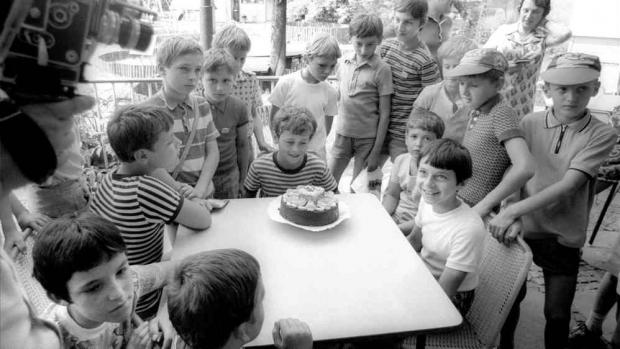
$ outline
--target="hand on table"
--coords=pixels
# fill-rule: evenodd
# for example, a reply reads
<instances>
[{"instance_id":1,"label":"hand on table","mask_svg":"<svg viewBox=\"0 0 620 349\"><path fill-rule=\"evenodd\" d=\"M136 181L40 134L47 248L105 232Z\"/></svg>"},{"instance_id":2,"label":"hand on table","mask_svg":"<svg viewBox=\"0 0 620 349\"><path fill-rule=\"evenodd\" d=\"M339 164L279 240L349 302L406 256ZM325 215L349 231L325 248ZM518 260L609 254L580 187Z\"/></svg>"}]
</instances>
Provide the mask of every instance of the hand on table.
<instances>
[{"instance_id":1,"label":"hand on table","mask_svg":"<svg viewBox=\"0 0 620 349\"><path fill-rule=\"evenodd\" d=\"M313 342L310 328L306 323L296 319L288 318L276 321L272 333L275 346L280 349L312 349Z\"/></svg>"}]
</instances>

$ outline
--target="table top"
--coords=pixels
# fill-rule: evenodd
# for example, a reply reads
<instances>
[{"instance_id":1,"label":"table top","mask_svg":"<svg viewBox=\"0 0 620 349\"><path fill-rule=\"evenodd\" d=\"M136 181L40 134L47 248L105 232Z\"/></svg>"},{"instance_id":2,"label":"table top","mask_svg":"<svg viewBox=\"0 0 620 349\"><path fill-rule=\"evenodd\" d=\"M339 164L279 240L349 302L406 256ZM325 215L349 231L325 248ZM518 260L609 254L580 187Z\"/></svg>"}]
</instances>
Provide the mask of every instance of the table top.
<instances>
[{"instance_id":1,"label":"table top","mask_svg":"<svg viewBox=\"0 0 620 349\"><path fill-rule=\"evenodd\" d=\"M264 300L265 320L261 333L249 346L273 345L271 331L276 320L289 317L301 319L309 324L315 341L399 334L423 333L457 326L463 321L461 316L375 196L371 194L338 194L339 201L347 206L352 215L333 229L320 232L312 232L273 221L268 217L267 206L274 198L232 200L226 208L213 214L213 225L205 231L196 232L184 227L179 228L172 258L177 259L201 251L224 248L237 248L252 254L259 261L266 292Z\"/></svg>"}]
</instances>

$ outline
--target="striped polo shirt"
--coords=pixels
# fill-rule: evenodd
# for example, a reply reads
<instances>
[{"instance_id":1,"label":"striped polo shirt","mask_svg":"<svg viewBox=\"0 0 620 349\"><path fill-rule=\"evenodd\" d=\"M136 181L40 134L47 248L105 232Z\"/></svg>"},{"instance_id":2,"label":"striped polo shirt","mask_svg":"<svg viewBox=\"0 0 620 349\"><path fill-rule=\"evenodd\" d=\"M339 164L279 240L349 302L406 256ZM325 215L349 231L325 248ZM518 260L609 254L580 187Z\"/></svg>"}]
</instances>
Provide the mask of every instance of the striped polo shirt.
<instances>
[{"instance_id":1,"label":"striped polo shirt","mask_svg":"<svg viewBox=\"0 0 620 349\"><path fill-rule=\"evenodd\" d=\"M173 222L183 205L183 197L172 188L158 179L147 175L137 176L119 175L115 169L105 177L92 199L90 206L91 211L115 224L120 231L126 247L128 260L131 265L143 265L151 263L160 262L163 254L163 233L165 224ZM144 295L139 299L136 311L144 318L156 313L160 296L160 291L155 291Z\"/></svg>"},{"instance_id":2,"label":"striped polo shirt","mask_svg":"<svg viewBox=\"0 0 620 349\"><path fill-rule=\"evenodd\" d=\"M380 55L386 63L390 64L392 75L394 93L392 97L390 119L388 128L388 132L393 138L404 141L407 121L412 109L413 104L421 92L424 87L440 81L439 67L430 53L427 47L422 43L411 52L402 48L402 44L395 38L384 40L379 49Z\"/></svg>"},{"instance_id":3,"label":"striped polo shirt","mask_svg":"<svg viewBox=\"0 0 620 349\"><path fill-rule=\"evenodd\" d=\"M253 161L245 181L244 186L248 191L253 192L260 191L260 197L273 197L281 195L289 188L295 188L300 185L313 185L321 187L328 191L333 191L337 189L337 184L333 176L323 160L311 153L306 154L302 163L299 168L291 170L282 168L277 161L277 152L273 152L262 156Z\"/></svg>"}]
</instances>

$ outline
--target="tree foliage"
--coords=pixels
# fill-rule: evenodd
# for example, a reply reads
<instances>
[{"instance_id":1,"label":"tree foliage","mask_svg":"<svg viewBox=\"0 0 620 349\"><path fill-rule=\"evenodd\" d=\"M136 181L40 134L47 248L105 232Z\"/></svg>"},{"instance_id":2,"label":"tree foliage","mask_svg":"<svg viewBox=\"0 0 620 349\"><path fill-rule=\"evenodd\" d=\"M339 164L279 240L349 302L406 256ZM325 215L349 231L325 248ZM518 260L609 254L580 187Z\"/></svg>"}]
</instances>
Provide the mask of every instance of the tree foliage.
<instances>
[{"instance_id":1,"label":"tree foliage","mask_svg":"<svg viewBox=\"0 0 620 349\"><path fill-rule=\"evenodd\" d=\"M332 23L348 23L352 17L359 13L376 13L383 19L387 21L391 15L394 4L396 0L293 0L288 3L289 14L289 21L323 22Z\"/></svg>"}]
</instances>

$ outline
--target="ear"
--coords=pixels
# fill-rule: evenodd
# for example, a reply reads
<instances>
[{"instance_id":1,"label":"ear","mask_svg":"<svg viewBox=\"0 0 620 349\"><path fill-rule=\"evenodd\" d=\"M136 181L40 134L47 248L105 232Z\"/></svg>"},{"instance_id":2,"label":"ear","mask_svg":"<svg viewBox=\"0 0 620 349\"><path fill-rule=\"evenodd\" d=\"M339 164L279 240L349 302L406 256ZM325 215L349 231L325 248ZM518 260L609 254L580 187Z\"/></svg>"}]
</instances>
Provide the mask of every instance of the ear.
<instances>
[{"instance_id":1,"label":"ear","mask_svg":"<svg viewBox=\"0 0 620 349\"><path fill-rule=\"evenodd\" d=\"M550 93L550 89L549 84L545 82L544 84L543 82L542 89L544 94L546 98L551 98Z\"/></svg>"},{"instance_id":2,"label":"ear","mask_svg":"<svg viewBox=\"0 0 620 349\"><path fill-rule=\"evenodd\" d=\"M506 77L502 76L496 81L497 86L496 84L498 90L501 90L503 87L505 83L505 78Z\"/></svg>"},{"instance_id":3,"label":"ear","mask_svg":"<svg viewBox=\"0 0 620 349\"><path fill-rule=\"evenodd\" d=\"M160 76L163 77L165 76L165 69L166 67L162 65L158 64L157 66L157 70Z\"/></svg>"},{"instance_id":4,"label":"ear","mask_svg":"<svg viewBox=\"0 0 620 349\"><path fill-rule=\"evenodd\" d=\"M251 323L248 321L246 321L234 329L231 335L234 338L228 338L230 339L235 339L243 343L248 343L253 339L255 339L250 337L248 333L249 333L248 327Z\"/></svg>"},{"instance_id":5,"label":"ear","mask_svg":"<svg viewBox=\"0 0 620 349\"><path fill-rule=\"evenodd\" d=\"M601 86L600 80L596 80L594 83L593 87L593 91L592 96L593 97L597 95L600 89L600 85Z\"/></svg>"},{"instance_id":6,"label":"ear","mask_svg":"<svg viewBox=\"0 0 620 349\"><path fill-rule=\"evenodd\" d=\"M53 301L53 302L63 306L68 306L70 303L68 301L64 300L49 292L46 292L49 299Z\"/></svg>"},{"instance_id":7,"label":"ear","mask_svg":"<svg viewBox=\"0 0 620 349\"><path fill-rule=\"evenodd\" d=\"M139 150L133 152L134 161L144 161L148 160L149 156L148 150L146 149L139 149Z\"/></svg>"}]
</instances>

